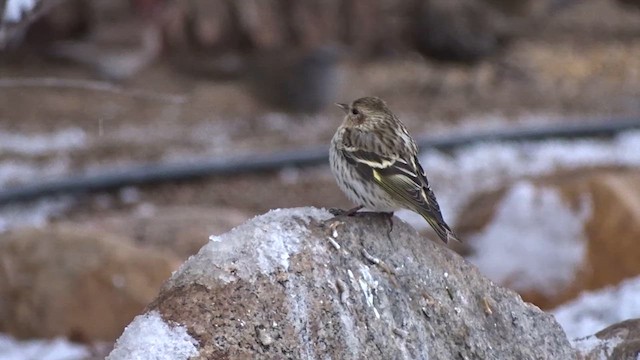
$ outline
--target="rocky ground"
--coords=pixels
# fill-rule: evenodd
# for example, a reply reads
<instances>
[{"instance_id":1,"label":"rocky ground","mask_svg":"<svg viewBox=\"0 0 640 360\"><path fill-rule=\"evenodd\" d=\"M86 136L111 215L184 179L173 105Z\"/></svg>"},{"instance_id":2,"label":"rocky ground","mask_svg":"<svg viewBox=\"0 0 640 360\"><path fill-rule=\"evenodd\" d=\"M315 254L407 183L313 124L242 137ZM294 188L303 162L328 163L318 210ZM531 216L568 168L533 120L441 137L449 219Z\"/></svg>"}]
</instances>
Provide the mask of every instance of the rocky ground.
<instances>
[{"instance_id":1,"label":"rocky ground","mask_svg":"<svg viewBox=\"0 0 640 360\"><path fill-rule=\"evenodd\" d=\"M115 92L89 89L85 86L35 86L14 79L28 77L96 80L96 74L86 68L31 56L17 62L2 62L0 75L0 188L73 174L95 172L153 162L185 162L327 144L342 117L340 111L329 106L313 116L279 113L253 98L239 81L212 81L176 70L167 60L160 60L125 82ZM548 15L544 22L531 28L506 48L473 65L442 63L415 53L366 61L349 58L340 63L344 83L336 98L345 102L368 93L384 98L417 137L498 128L640 114L640 11L606 0L588 0ZM154 265L164 277L169 268L196 252L207 241L208 235L221 233L268 209L300 206L341 207L350 206L335 185L327 167L317 167L122 189L111 192L0 207L0 228L11 230L0 236L12 249L7 253L26 254L33 241L61 242L61 248L77 241L84 243L89 249L74 248L82 262L69 267L78 274L78 284L88 281L81 274L93 274L96 286L72 301L106 293L103 284L123 290L112 294L129 318L154 298L153 288L132 291L131 284L152 279L158 288L164 278L141 274L137 267L115 266L130 257L147 258L145 251L153 253ZM525 174L535 184L557 189L579 210L579 188L592 195L598 214L619 214L615 220L598 222L589 217L587 232L589 257L613 246L610 239L625 239L629 232L620 235L614 221L631 222L639 216L632 195L638 180L633 164L599 164L597 171L579 169L569 175ZM14 298L30 298L18 322L0 317L0 331L24 337L62 335L80 341L113 340L126 320L111 322L108 329L83 328L84 316L95 316L89 311L67 315L71 322L55 331L33 322L30 313L49 314L50 323L59 324L56 313L77 308L63 297L58 308L49 308L41 302L52 282L38 253L18 264L13 256L0 256ZM624 240L624 250L605 251L609 257L593 260L597 271L580 273L579 281L556 296L520 288L527 299L548 309L576 297L583 289L598 289L638 274L632 260L626 260L605 275L606 263L630 253L630 241ZM506 193L524 191L511 182L466 199L460 207L444 205L466 237L484 231ZM448 182L457 178L434 174L429 176L448 204ZM67 254L50 251L59 263L68 263ZM613 211L611 199L629 200ZM475 175L483 179L490 176L491 166ZM100 260L83 256L83 251L101 254ZM21 229L26 225L40 225L41 230ZM23 285L24 275L37 291ZM518 280L510 277L503 283L513 286ZM490 166L492 157L477 160ZM122 246L105 246L113 240ZM438 168L433 156L430 168ZM101 261L112 265L103 269Z\"/></svg>"}]
</instances>

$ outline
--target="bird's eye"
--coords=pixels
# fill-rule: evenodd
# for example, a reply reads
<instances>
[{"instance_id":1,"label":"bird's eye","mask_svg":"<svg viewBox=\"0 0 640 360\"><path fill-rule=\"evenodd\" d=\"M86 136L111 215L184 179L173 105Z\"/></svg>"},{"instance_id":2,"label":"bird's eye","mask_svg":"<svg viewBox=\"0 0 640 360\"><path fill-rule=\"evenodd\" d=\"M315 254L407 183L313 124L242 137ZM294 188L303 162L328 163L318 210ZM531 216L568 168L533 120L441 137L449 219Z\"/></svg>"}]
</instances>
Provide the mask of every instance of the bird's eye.
<instances>
[{"instance_id":1,"label":"bird's eye","mask_svg":"<svg viewBox=\"0 0 640 360\"><path fill-rule=\"evenodd\" d=\"M359 112L356 108L352 108L351 110L351 114L354 115L359 115Z\"/></svg>"}]
</instances>

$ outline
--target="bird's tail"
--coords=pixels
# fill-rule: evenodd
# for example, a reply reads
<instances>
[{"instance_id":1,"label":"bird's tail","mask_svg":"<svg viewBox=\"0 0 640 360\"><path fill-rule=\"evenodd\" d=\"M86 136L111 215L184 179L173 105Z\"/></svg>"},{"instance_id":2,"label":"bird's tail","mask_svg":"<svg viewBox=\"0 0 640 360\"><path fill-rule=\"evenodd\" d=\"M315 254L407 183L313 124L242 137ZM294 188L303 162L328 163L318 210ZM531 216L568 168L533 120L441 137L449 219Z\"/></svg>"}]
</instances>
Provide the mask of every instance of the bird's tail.
<instances>
[{"instance_id":1,"label":"bird's tail","mask_svg":"<svg viewBox=\"0 0 640 360\"><path fill-rule=\"evenodd\" d=\"M445 243L452 241L459 242L458 238L453 231L443 220L439 220L429 214L421 213L423 217L430 225L436 233L441 240Z\"/></svg>"}]
</instances>

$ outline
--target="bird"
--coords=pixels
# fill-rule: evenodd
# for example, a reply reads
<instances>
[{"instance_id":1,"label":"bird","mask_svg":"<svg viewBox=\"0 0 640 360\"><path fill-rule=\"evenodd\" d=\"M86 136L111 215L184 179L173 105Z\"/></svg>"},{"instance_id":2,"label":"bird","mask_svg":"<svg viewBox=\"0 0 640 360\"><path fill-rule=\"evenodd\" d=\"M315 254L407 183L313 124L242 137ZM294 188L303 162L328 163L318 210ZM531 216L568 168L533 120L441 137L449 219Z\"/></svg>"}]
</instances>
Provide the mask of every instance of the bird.
<instances>
[{"instance_id":1,"label":"bird","mask_svg":"<svg viewBox=\"0 0 640 360\"><path fill-rule=\"evenodd\" d=\"M374 97L362 97L349 104L336 103L346 114L342 123L333 136L330 146L330 167L338 185L348 198L358 206L343 213L342 215L352 215L364 207L377 212L393 212L399 209L407 209L417 213L423 217L444 243L458 239L443 217L438 203L422 167L417 158L418 148L405 126L392 112L381 98Z\"/></svg>"}]
</instances>

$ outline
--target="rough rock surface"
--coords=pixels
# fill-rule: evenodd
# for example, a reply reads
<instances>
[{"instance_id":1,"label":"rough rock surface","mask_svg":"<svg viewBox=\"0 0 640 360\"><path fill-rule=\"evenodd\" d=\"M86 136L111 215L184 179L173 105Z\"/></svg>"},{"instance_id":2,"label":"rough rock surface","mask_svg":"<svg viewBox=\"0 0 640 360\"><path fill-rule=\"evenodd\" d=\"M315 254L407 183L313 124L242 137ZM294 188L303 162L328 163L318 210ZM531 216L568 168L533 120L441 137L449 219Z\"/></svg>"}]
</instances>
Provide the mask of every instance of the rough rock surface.
<instances>
[{"instance_id":1,"label":"rough rock surface","mask_svg":"<svg viewBox=\"0 0 640 360\"><path fill-rule=\"evenodd\" d=\"M630 319L610 326L602 330L591 336L580 339L574 340L574 344L576 348L585 360L613 359L620 360L637 360L640 356L640 319Z\"/></svg>"},{"instance_id":2,"label":"rough rock surface","mask_svg":"<svg viewBox=\"0 0 640 360\"><path fill-rule=\"evenodd\" d=\"M121 333L123 327L131 321L157 294L163 282L179 264L179 260L156 251L134 247L127 240L87 228L66 226L55 226L43 229L26 229L0 235L0 332L5 332L21 338L52 337L64 336L76 341L113 340Z\"/></svg>"},{"instance_id":3,"label":"rough rock surface","mask_svg":"<svg viewBox=\"0 0 640 360\"><path fill-rule=\"evenodd\" d=\"M530 180L537 189L551 189L559 194L568 207L580 208L579 202L586 199L589 203L590 213L584 224L585 255L583 263L575 269L575 277L571 282L554 293L535 288L518 290L525 300L530 301L544 309L550 309L574 298L584 290L593 290L617 284L623 280L640 275L640 263L637 259L640 231L640 173L634 170L622 169L581 169ZM493 221L498 207L512 187L511 185L495 192L482 194L475 198L462 213L456 227L463 238L468 240L468 245L473 248L473 234L478 233ZM554 221L554 216L547 216L543 221ZM510 278L511 283L518 281L514 278ZM549 226L543 223L538 226Z\"/></svg>"},{"instance_id":4,"label":"rough rock surface","mask_svg":"<svg viewBox=\"0 0 640 360\"><path fill-rule=\"evenodd\" d=\"M354 217L333 219L327 211L312 208L271 211L213 239L175 273L147 309L147 314L158 312L168 324L185 328L198 345L198 359L320 359L571 359L575 355L564 333L552 316L523 301L513 292L495 285L480 274L477 269L443 246L420 237L414 229L397 219L378 214L360 214ZM131 340L134 330L126 329L126 348L136 351ZM118 343L110 359L126 358ZM142 335L139 347L147 346Z\"/></svg>"}]
</instances>

